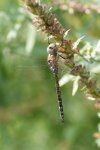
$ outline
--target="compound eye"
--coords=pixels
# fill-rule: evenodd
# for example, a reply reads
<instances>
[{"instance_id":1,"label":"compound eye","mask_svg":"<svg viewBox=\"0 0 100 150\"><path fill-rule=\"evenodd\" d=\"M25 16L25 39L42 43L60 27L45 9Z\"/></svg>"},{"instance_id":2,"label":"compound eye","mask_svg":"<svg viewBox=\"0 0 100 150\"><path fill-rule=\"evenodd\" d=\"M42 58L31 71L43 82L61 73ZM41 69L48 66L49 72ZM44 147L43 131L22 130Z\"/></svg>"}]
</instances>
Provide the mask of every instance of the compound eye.
<instances>
[{"instance_id":1,"label":"compound eye","mask_svg":"<svg viewBox=\"0 0 100 150\"><path fill-rule=\"evenodd\" d=\"M49 46L49 49L53 49L53 47Z\"/></svg>"}]
</instances>

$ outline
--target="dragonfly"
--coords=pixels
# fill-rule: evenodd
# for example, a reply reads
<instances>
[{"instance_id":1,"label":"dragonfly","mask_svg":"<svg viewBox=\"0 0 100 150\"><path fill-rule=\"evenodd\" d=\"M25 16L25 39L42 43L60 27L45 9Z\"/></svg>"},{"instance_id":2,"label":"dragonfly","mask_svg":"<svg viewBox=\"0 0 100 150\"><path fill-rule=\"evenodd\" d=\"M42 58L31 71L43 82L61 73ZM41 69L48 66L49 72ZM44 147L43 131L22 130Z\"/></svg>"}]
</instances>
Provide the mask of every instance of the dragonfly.
<instances>
[{"instance_id":1,"label":"dragonfly","mask_svg":"<svg viewBox=\"0 0 100 150\"><path fill-rule=\"evenodd\" d=\"M48 60L48 64L50 68L50 69L52 72L54 76L55 80L55 84L57 97L59 109L60 114L60 118L63 123L64 121L64 114L62 100L61 92L59 82L58 74L58 70L59 66L58 68L58 62L59 58L58 49L55 43L51 43L51 45L50 43L47 49L48 57L47 62Z\"/></svg>"}]
</instances>

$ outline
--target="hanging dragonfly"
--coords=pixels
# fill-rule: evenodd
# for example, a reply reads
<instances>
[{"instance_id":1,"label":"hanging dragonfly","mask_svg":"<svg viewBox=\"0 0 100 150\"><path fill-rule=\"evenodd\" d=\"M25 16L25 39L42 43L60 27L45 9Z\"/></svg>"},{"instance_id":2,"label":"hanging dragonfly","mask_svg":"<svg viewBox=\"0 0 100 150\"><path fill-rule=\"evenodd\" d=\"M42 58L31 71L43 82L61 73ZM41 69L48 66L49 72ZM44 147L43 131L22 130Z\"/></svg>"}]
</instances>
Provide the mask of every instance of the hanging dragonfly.
<instances>
[{"instance_id":1,"label":"hanging dragonfly","mask_svg":"<svg viewBox=\"0 0 100 150\"><path fill-rule=\"evenodd\" d=\"M49 44L48 49L47 47L48 58L47 62L48 60L48 64L50 68L50 69L54 75L55 79L55 83L57 96L59 108L61 121L64 122L64 117L63 106L62 101L61 92L59 84L58 71L58 62L59 58L58 49L55 43L51 43L53 44Z\"/></svg>"}]
</instances>

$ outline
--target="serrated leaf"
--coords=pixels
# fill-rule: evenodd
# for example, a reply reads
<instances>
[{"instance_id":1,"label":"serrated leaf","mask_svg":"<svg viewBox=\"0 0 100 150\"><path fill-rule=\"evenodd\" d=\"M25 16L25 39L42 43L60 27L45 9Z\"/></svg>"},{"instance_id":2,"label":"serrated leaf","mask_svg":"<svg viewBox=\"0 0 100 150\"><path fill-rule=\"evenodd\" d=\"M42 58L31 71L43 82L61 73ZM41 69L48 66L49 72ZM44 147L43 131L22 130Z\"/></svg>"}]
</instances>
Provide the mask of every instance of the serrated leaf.
<instances>
[{"instance_id":1,"label":"serrated leaf","mask_svg":"<svg viewBox=\"0 0 100 150\"><path fill-rule=\"evenodd\" d=\"M77 78L76 76L73 84L72 95L73 97L76 93L78 89L78 81L80 80L80 76L77 76Z\"/></svg>"},{"instance_id":2,"label":"serrated leaf","mask_svg":"<svg viewBox=\"0 0 100 150\"><path fill-rule=\"evenodd\" d=\"M70 81L72 81L75 77L73 75L67 74L65 75L60 79L59 84L61 86L62 86Z\"/></svg>"},{"instance_id":3,"label":"serrated leaf","mask_svg":"<svg viewBox=\"0 0 100 150\"><path fill-rule=\"evenodd\" d=\"M79 44L81 41L85 36L80 37L75 43L74 41L73 49L76 49Z\"/></svg>"}]
</instances>

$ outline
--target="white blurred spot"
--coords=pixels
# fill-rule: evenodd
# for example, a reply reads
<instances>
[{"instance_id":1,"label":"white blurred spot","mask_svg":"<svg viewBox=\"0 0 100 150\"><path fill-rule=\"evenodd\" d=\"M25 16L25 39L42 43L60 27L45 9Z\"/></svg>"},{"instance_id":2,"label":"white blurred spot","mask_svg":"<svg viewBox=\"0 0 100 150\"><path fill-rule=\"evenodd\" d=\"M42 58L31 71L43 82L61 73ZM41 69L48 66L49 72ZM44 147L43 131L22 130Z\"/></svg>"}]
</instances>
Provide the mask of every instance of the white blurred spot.
<instances>
[{"instance_id":1,"label":"white blurred spot","mask_svg":"<svg viewBox=\"0 0 100 150\"><path fill-rule=\"evenodd\" d=\"M96 98L90 97L88 97L88 99L93 101L97 99Z\"/></svg>"},{"instance_id":2,"label":"white blurred spot","mask_svg":"<svg viewBox=\"0 0 100 150\"><path fill-rule=\"evenodd\" d=\"M70 81L72 81L74 78L74 76L69 74L64 75L61 79L60 78L59 85L62 86Z\"/></svg>"}]
</instances>

